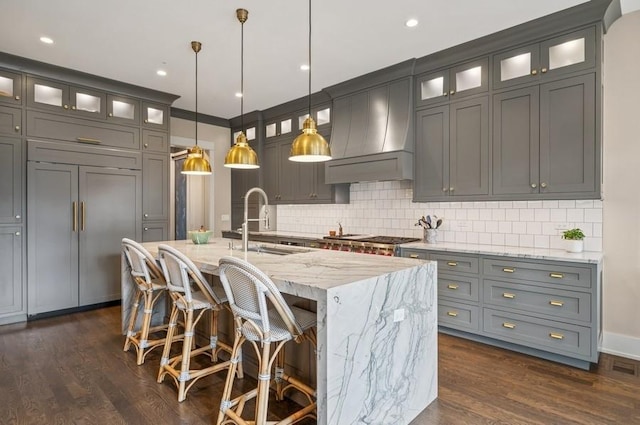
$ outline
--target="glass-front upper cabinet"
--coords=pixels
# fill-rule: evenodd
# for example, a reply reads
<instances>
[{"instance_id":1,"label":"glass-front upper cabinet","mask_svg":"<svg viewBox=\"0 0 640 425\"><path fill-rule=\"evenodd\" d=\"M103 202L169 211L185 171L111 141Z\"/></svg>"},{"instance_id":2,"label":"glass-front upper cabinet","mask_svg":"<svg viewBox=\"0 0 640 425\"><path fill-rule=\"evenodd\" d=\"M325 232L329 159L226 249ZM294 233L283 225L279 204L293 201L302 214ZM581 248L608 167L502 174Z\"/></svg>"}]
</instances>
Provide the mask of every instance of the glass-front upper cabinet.
<instances>
[{"instance_id":1,"label":"glass-front upper cabinet","mask_svg":"<svg viewBox=\"0 0 640 425\"><path fill-rule=\"evenodd\" d=\"M20 74L10 72L2 70L0 70L0 102L17 105L22 104L22 78Z\"/></svg>"},{"instance_id":2,"label":"glass-front upper cabinet","mask_svg":"<svg viewBox=\"0 0 640 425\"><path fill-rule=\"evenodd\" d=\"M73 115L79 115L96 118L106 118L106 94L95 90L87 89L68 85L63 83L30 77L27 77L27 106L42 109L46 109L60 112L71 111Z\"/></svg>"},{"instance_id":3,"label":"glass-front upper cabinet","mask_svg":"<svg viewBox=\"0 0 640 425\"><path fill-rule=\"evenodd\" d=\"M515 49L495 55L493 59L494 69L494 87L498 88L531 82L536 82L541 78L555 78L555 76L594 67L596 50L595 37L595 28L591 27L586 29L574 32L538 43Z\"/></svg>"},{"instance_id":4,"label":"glass-front upper cabinet","mask_svg":"<svg viewBox=\"0 0 640 425\"><path fill-rule=\"evenodd\" d=\"M265 126L265 135L267 139L278 136L288 134L292 132L292 118L281 118L275 120L272 122L268 122Z\"/></svg>"},{"instance_id":5,"label":"glass-front upper cabinet","mask_svg":"<svg viewBox=\"0 0 640 425\"><path fill-rule=\"evenodd\" d=\"M147 127L154 128L168 129L168 120L169 118L168 107L164 105L156 104L147 102L143 102L142 105L143 121L143 125Z\"/></svg>"},{"instance_id":6,"label":"glass-front upper cabinet","mask_svg":"<svg viewBox=\"0 0 640 425\"><path fill-rule=\"evenodd\" d=\"M417 106L421 106L448 101L452 101L458 98L483 92L488 90L488 58L482 59L462 64L451 68L417 77Z\"/></svg>"},{"instance_id":7,"label":"glass-front upper cabinet","mask_svg":"<svg viewBox=\"0 0 640 425\"><path fill-rule=\"evenodd\" d=\"M123 124L138 125L140 122L140 103L138 100L126 97L107 94L107 118L109 121L118 122Z\"/></svg>"}]
</instances>

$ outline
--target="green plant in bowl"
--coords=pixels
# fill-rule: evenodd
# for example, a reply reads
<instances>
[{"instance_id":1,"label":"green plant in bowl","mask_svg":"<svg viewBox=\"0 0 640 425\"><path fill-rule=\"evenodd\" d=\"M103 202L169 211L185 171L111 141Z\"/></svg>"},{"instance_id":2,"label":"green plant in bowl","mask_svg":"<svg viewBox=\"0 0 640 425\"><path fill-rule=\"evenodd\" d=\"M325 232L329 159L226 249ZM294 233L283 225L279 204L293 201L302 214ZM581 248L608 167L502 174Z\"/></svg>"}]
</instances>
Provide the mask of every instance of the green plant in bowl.
<instances>
[{"instance_id":1,"label":"green plant in bowl","mask_svg":"<svg viewBox=\"0 0 640 425\"><path fill-rule=\"evenodd\" d=\"M188 233L190 238L194 244L204 244L208 243L208 241L213 231L209 230L197 230L195 231L189 231Z\"/></svg>"},{"instance_id":2,"label":"green plant in bowl","mask_svg":"<svg viewBox=\"0 0 640 425\"><path fill-rule=\"evenodd\" d=\"M585 234L583 232L580 228L576 228L568 230L567 230L563 232L563 239L570 240L582 240L585 238Z\"/></svg>"}]
</instances>

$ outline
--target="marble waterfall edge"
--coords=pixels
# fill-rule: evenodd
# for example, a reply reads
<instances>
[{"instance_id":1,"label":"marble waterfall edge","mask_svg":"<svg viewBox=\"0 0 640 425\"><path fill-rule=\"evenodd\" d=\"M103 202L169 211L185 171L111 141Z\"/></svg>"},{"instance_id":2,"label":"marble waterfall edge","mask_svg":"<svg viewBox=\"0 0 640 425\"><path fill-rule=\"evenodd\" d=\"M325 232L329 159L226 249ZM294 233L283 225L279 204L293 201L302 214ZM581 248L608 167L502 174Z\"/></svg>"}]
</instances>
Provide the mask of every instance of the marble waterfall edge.
<instances>
[{"instance_id":1,"label":"marble waterfall edge","mask_svg":"<svg viewBox=\"0 0 640 425\"><path fill-rule=\"evenodd\" d=\"M436 265L425 262L422 266L395 272L331 289L327 293L327 322L332 331L327 336L326 356L327 380L327 423L338 425L367 423L376 424L407 424L431 403L437 396L437 322ZM394 321L394 312L397 316L404 314L404 320Z\"/></svg>"}]
</instances>

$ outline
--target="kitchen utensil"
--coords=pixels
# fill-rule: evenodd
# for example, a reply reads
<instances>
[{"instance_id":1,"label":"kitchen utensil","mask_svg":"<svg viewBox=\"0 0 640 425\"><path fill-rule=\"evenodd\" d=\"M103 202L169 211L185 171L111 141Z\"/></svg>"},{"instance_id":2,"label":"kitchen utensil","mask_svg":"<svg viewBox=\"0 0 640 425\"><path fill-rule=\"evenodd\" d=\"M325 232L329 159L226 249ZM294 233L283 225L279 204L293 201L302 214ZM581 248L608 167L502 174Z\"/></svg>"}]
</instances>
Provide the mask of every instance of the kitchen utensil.
<instances>
[{"instance_id":1,"label":"kitchen utensil","mask_svg":"<svg viewBox=\"0 0 640 425\"><path fill-rule=\"evenodd\" d=\"M435 229L436 227L436 229L440 227L442 223L442 219L437 219Z\"/></svg>"},{"instance_id":2,"label":"kitchen utensil","mask_svg":"<svg viewBox=\"0 0 640 425\"><path fill-rule=\"evenodd\" d=\"M427 215L426 219L427 227L431 229L432 227L431 216L429 215Z\"/></svg>"}]
</instances>

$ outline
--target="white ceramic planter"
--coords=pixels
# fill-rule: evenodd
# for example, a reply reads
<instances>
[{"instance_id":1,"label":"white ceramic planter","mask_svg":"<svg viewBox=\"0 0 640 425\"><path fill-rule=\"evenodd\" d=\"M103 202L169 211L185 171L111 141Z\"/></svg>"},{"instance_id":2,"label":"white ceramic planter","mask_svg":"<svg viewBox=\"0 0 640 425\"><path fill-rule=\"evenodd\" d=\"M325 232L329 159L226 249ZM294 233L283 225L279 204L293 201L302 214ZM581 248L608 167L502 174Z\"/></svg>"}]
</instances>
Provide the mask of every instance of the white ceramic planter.
<instances>
[{"instance_id":1,"label":"white ceramic planter","mask_svg":"<svg viewBox=\"0 0 640 425\"><path fill-rule=\"evenodd\" d=\"M579 253L583 251L584 244L584 240L565 240L566 247L566 251L572 253Z\"/></svg>"}]
</instances>

